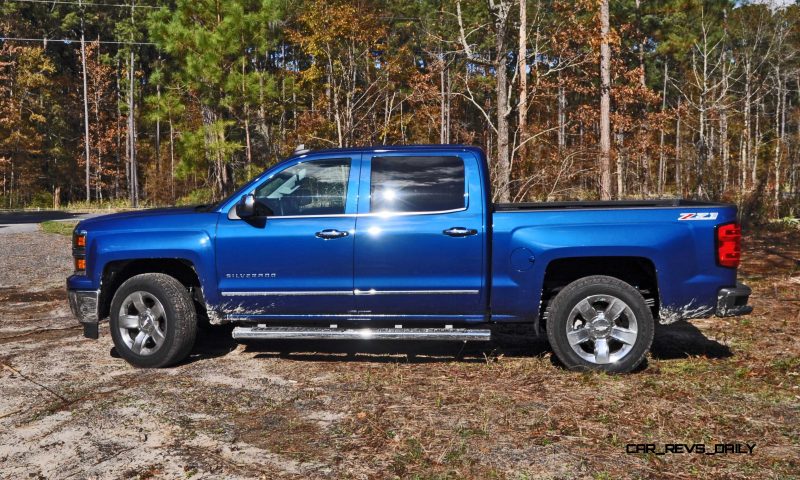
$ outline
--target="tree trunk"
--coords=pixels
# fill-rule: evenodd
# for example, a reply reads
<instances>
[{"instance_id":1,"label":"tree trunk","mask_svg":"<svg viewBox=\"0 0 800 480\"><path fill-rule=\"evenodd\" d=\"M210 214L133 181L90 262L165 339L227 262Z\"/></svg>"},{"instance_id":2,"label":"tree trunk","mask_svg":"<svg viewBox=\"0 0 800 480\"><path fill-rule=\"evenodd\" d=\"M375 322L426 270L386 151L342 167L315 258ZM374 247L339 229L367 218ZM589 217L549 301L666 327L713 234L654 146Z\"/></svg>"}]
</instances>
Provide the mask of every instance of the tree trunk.
<instances>
[{"instance_id":1,"label":"tree trunk","mask_svg":"<svg viewBox=\"0 0 800 480\"><path fill-rule=\"evenodd\" d=\"M174 158L174 137L173 122L170 114L169 121L169 131L170 153L170 165L171 193L172 203L174 204L176 200L175 195L175 181Z\"/></svg>"},{"instance_id":2,"label":"tree trunk","mask_svg":"<svg viewBox=\"0 0 800 480\"><path fill-rule=\"evenodd\" d=\"M721 191L724 192L727 190L729 179L730 144L728 136L728 117L726 108L721 108L719 113L720 117L720 129L719 133L720 147L720 156L723 170L722 187Z\"/></svg>"},{"instance_id":3,"label":"tree trunk","mask_svg":"<svg viewBox=\"0 0 800 480\"><path fill-rule=\"evenodd\" d=\"M116 120L115 118L116 127L115 140L116 138L115 159L115 166L117 175L115 175L114 182L114 198L119 199L120 168L123 156L121 152L122 143L121 136L122 129L121 124L121 93L122 95L120 82L121 66L120 60L118 59L115 71L116 99Z\"/></svg>"},{"instance_id":4,"label":"tree trunk","mask_svg":"<svg viewBox=\"0 0 800 480\"><path fill-rule=\"evenodd\" d=\"M751 183L753 188L756 188L757 182L757 176L759 155L761 144L761 138L760 121L761 113L763 110L763 104L761 98L756 105L754 148L752 153L751 176Z\"/></svg>"},{"instance_id":5,"label":"tree trunk","mask_svg":"<svg viewBox=\"0 0 800 480\"><path fill-rule=\"evenodd\" d=\"M740 161L740 185L742 189L746 188L747 182L747 170L751 162L752 143L751 126L751 112L752 108L751 99L751 65L749 59L745 64L745 88L744 95L743 118L744 123L743 130L743 146Z\"/></svg>"},{"instance_id":6,"label":"tree trunk","mask_svg":"<svg viewBox=\"0 0 800 480\"><path fill-rule=\"evenodd\" d=\"M446 73L447 90L446 95L447 102L446 103L446 131L445 129L446 137L446 142L447 144L451 143L451 118L452 112L451 108L452 96L452 92L451 77L449 68Z\"/></svg>"},{"instance_id":7,"label":"tree trunk","mask_svg":"<svg viewBox=\"0 0 800 480\"><path fill-rule=\"evenodd\" d=\"M155 148L156 152L156 170L160 177L161 169L161 162L160 139L160 113L156 118ZM159 83L157 86L157 99L160 107L161 98L160 85Z\"/></svg>"},{"instance_id":8,"label":"tree trunk","mask_svg":"<svg viewBox=\"0 0 800 480\"><path fill-rule=\"evenodd\" d=\"M246 141L246 159L248 167L252 162L252 153L250 133L249 118L249 108L245 106L245 125L244 125Z\"/></svg>"},{"instance_id":9,"label":"tree trunk","mask_svg":"<svg viewBox=\"0 0 800 480\"><path fill-rule=\"evenodd\" d=\"M440 49L439 55L440 67L440 144L446 144L447 142L446 126L447 114L446 70L446 64L444 54ZM387 106L388 104L388 95L387 97Z\"/></svg>"},{"instance_id":10,"label":"tree trunk","mask_svg":"<svg viewBox=\"0 0 800 480\"><path fill-rule=\"evenodd\" d=\"M698 114L698 143L695 167L695 184L694 193L699 199L704 196L703 184L704 180L704 172L708 153L706 125L707 114L706 109L707 107L706 102L708 93L708 53L704 49L702 57L703 61L702 84L699 101Z\"/></svg>"},{"instance_id":11,"label":"tree trunk","mask_svg":"<svg viewBox=\"0 0 800 480\"><path fill-rule=\"evenodd\" d=\"M526 157L527 119L527 107L528 109L527 91L527 0L519 0L519 15L520 17L518 54L519 88L518 119L519 142L520 142L519 156L523 161Z\"/></svg>"},{"instance_id":12,"label":"tree trunk","mask_svg":"<svg viewBox=\"0 0 800 480\"><path fill-rule=\"evenodd\" d=\"M609 0L601 0L600 5L601 39L601 50L600 69L601 83L600 116L600 195L602 200L611 200L610 136L610 75L611 59L609 39Z\"/></svg>"},{"instance_id":13,"label":"tree trunk","mask_svg":"<svg viewBox=\"0 0 800 480\"><path fill-rule=\"evenodd\" d=\"M558 118L558 149L559 159L563 156L566 145L566 95L565 88L561 80L561 76L559 72L558 89L558 96L557 100L558 106L558 110L557 114Z\"/></svg>"},{"instance_id":14,"label":"tree trunk","mask_svg":"<svg viewBox=\"0 0 800 480\"><path fill-rule=\"evenodd\" d=\"M101 143L98 138L96 149L97 160L95 178L95 199L101 202L103 198L102 193L102 158ZM98 127L101 125L100 114L99 116L100 108L100 97L99 86L96 78L94 92L94 98L93 102L95 111L95 122ZM98 57L98 64L100 60Z\"/></svg>"},{"instance_id":15,"label":"tree trunk","mask_svg":"<svg viewBox=\"0 0 800 480\"><path fill-rule=\"evenodd\" d=\"M681 165L681 126L680 103L680 99L679 97L677 107L679 112L677 118L676 123L675 146L675 182L677 194L682 195L683 187Z\"/></svg>"},{"instance_id":16,"label":"tree trunk","mask_svg":"<svg viewBox=\"0 0 800 480\"><path fill-rule=\"evenodd\" d=\"M785 126L785 100L782 76L780 66L775 66L776 88L775 134L776 136L773 165L774 175L774 188L773 205L775 218L780 218L780 200L781 188L780 181L781 177L780 173L782 165L782 148L784 140Z\"/></svg>"},{"instance_id":17,"label":"tree trunk","mask_svg":"<svg viewBox=\"0 0 800 480\"><path fill-rule=\"evenodd\" d=\"M134 110L134 97L135 75L134 70L135 66L134 59L134 54L131 50L129 60L129 83L128 106L128 147L129 149L128 154L130 178L129 196L130 202L132 207L138 207L139 196L138 195L138 171L136 159L136 138Z\"/></svg>"},{"instance_id":18,"label":"tree trunk","mask_svg":"<svg viewBox=\"0 0 800 480\"><path fill-rule=\"evenodd\" d=\"M249 102L246 100L243 107L245 135L246 141L246 156L247 166L249 167L252 162L252 156L249 121ZM242 97L246 99L245 70L245 60L243 56L242 63Z\"/></svg>"},{"instance_id":19,"label":"tree trunk","mask_svg":"<svg viewBox=\"0 0 800 480\"><path fill-rule=\"evenodd\" d=\"M626 152L624 148L624 132L618 131L615 136L617 145L616 166L617 194L616 198L621 199L625 196L625 168Z\"/></svg>"},{"instance_id":20,"label":"tree trunk","mask_svg":"<svg viewBox=\"0 0 800 480\"><path fill-rule=\"evenodd\" d=\"M639 81L640 85L644 90L646 87L646 80L644 56L645 40L645 35L642 30L641 19L641 0L636 0L635 5L637 16L637 32L639 36L638 50L639 70Z\"/></svg>"},{"instance_id":21,"label":"tree trunk","mask_svg":"<svg viewBox=\"0 0 800 480\"><path fill-rule=\"evenodd\" d=\"M664 150L665 138L664 117L666 110L666 101L668 77L668 64L665 60L664 67L664 75L662 93L662 102L661 111L662 117L660 130L659 153L658 175L657 184L657 192L659 195L663 194L666 174L665 169L665 155Z\"/></svg>"},{"instance_id":22,"label":"tree trunk","mask_svg":"<svg viewBox=\"0 0 800 480\"><path fill-rule=\"evenodd\" d=\"M511 197L510 186L511 178L509 148L509 122L510 108L508 94L507 65L507 52L505 39L507 27L508 9L501 5L497 14L495 38L496 59L495 63L496 75L497 121L497 170L498 202L509 202Z\"/></svg>"}]
</instances>

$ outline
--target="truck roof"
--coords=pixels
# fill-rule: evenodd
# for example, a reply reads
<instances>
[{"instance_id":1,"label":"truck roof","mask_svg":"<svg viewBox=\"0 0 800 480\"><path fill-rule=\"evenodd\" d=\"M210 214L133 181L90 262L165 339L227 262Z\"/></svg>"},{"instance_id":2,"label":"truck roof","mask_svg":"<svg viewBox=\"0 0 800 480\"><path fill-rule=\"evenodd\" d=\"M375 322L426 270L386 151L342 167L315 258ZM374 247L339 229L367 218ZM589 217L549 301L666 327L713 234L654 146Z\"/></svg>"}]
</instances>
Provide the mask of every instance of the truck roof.
<instances>
[{"instance_id":1,"label":"truck roof","mask_svg":"<svg viewBox=\"0 0 800 480\"><path fill-rule=\"evenodd\" d=\"M291 155L289 158L294 158L305 155L311 154L362 153L401 152L420 152L438 150L446 150L473 151L482 157L483 151L480 147L458 144L422 144L420 145L382 145L355 147L336 148L317 150L303 150Z\"/></svg>"}]
</instances>

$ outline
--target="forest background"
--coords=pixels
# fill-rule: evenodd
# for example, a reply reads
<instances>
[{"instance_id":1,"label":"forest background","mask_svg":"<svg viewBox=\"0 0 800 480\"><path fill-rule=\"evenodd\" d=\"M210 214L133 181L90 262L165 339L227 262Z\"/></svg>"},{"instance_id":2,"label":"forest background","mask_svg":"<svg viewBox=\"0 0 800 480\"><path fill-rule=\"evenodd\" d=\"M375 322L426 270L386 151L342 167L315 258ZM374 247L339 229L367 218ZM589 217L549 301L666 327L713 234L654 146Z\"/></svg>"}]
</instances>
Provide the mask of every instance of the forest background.
<instances>
[{"instance_id":1,"label":"forest background","mask_svg":"<svg viewBox=\"0 0 800 480\"><path fill-rule=\"evenodd\" d=\"M764 219L795 218L800 207L800 6L720 0L484 0L376 0L191 0L138 2L133 0L1 0L0 21L0 208L193 204L218 200L301 145L312 148L389 144L456 143L482 146L490 159L495 201L680 197L736 202L746 217Z\"/></svg>"}]
</instances>

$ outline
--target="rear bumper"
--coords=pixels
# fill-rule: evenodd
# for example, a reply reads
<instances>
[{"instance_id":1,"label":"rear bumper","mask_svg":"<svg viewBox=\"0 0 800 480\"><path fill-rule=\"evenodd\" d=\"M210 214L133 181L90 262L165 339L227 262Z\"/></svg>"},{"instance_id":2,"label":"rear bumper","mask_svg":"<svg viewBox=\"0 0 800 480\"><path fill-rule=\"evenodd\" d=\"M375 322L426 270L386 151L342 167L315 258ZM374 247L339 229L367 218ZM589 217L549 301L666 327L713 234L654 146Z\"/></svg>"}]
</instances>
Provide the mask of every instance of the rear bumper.
<instances>
[{"instance_id":1,"label":"rear bumper","mask_svg":"<svg viewBox=\"0 0 800 480\"><path fill-rule=\"evenodd\" d=\"M748 304L748 300L752 290L744 284L739 283L735 288L724 288L719 290L716 311L716 316L721 317L726 317L746 315L752 312L753 307Z\"/></svg>"},{"instance_id":2,"label":"rear bumper","mask_svg":"<svg viewBox=\"0 0 800 480\"><path fill-rule=\"evenodd\" d=\"M84 337L97 339L99 335L98 330L98 325L99 321L98 314L98 304L99 292L91 290L68 290L68 297L71 310L73 314L84 327Z\"/></svg>"}]
</instances>

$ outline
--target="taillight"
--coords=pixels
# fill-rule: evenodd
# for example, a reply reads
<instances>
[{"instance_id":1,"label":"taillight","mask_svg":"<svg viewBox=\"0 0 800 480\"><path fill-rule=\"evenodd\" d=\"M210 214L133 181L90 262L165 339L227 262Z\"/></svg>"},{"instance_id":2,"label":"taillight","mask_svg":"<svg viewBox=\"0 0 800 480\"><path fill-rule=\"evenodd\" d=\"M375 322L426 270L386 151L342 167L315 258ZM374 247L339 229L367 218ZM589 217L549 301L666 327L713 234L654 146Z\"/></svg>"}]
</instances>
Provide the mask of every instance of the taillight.
<instances>
[{"instance_id":1,"label":"taillight","mask_svg":"<svg viewBox=\"0 0 800 480\"><path fill-rule=\"evenodd\" d=\"M716 233L716 239L717 261L718 265L731 268L736 268L739 266L741 257L741 227L734 222L717 226Z\"/></svg>"},{"instance_id":2,"label":"taillight","mask_svg":"<svg viewBox=\"0 0 800 480\"><path fill-rule=\"evenodd\" d=\"M86 268L86 232L77 230L73 232L72 245L72 249L74 260L75 273L81 274L85 272Z\"/></svg>"}]
</instances>

